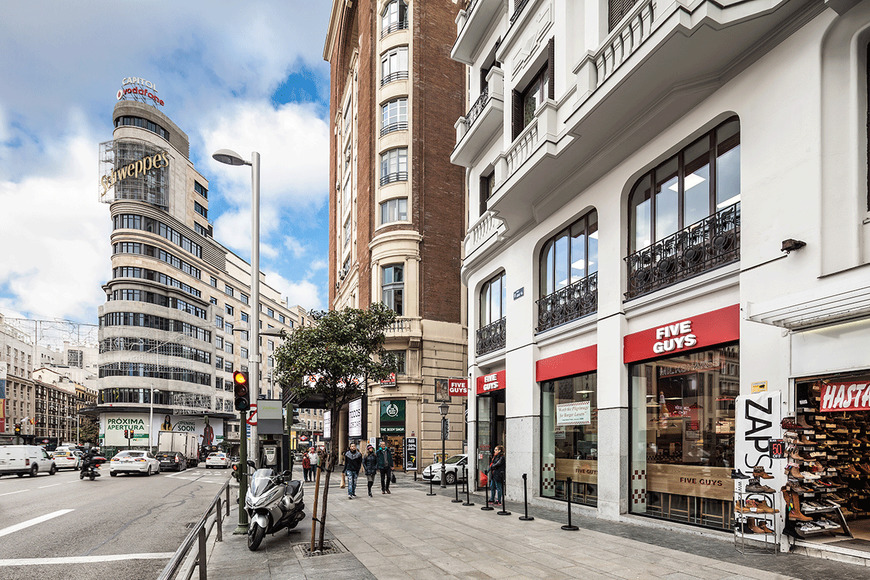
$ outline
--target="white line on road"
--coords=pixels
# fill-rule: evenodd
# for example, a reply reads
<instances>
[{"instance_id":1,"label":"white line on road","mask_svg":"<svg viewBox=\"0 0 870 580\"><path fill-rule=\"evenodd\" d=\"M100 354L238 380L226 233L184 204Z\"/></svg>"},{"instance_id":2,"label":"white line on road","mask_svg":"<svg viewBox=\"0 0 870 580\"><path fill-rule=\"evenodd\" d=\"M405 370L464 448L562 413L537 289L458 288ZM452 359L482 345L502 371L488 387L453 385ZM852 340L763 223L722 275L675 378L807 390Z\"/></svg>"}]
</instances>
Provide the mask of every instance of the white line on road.
<instances>
[{"instance_id":1,"label":"white line on road","mask_svg":"<svg viewBox=\"0 0 870 580\"><path fill-rule=\"evenodd\" d=\"M42 558L0 559L0 567L36 565L65 564L78 564L145 559L149 560L164 559L170 559L175 553L167 552L165 553L152 553L82 556Z\"/></svg>"},{"instance_id":2,"label":"white line on road","mask_svg":"<svg viewBox=\"0 0 870 580\"><path fill-rule=\"evenodd\" d=\"M74 511L74 509L64 509L41 516L0 530L0 537L13 533L20 530L49 520L68 513Z\"/></svg>"},{"instance_id":3,"label":"white line on road","mask_svg":"<svg viewBox=\"0 0 870 580\"><path fill-rule=\"evenodd\" d=\"M30 490L21 490L0 494L0 497L13 494L25 492Z\"/></svg>"},{"instance_id":4,"label":"white line on road","mask_svg":"<svg viewBox=\"0 0 870 580\"><path fill-rule=\"evenodd\" d=\"M43 489L61 485L63 485L63 483L55 483L57 484L52 484L44 486L41 486L37 489Z\"/></svg>"}]
</instances>

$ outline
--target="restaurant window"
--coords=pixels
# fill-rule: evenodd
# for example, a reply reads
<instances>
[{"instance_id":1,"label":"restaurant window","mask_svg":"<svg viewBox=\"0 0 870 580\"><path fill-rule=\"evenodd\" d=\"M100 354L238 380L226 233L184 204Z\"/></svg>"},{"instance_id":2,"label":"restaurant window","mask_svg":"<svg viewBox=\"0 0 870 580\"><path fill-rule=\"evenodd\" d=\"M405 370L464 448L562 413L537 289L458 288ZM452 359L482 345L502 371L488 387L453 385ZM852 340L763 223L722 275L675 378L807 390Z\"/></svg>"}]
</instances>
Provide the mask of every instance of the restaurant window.
<instances>
[{"instance_id":1,"label":"restaurant window","mask_svg":"<svg viewBox=\"0 0 870 580\"><path fill-rule=\"evenodd\" d=\"M541 382L542 435L541 472L541 496L567 501L569 493L572 502L593 506L597 505L598 478L597 451L598 430L597 425L597 373L587 374ZM567 479L571 478L570 489Z\"/></svg>"}]
</instances>

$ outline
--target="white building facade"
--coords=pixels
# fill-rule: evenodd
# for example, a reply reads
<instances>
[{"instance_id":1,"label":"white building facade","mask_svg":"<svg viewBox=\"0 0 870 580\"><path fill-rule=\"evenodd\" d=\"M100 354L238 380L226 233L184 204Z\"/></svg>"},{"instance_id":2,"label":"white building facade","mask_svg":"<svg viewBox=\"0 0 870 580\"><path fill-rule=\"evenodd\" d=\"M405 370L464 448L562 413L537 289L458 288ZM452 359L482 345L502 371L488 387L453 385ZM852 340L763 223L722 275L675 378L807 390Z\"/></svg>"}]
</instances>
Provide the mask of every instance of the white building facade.
<instances>
[{"instance_id":1,"label":"white building facade","mask_svg":"<svg viewBox=\"0 0 870 580\"><path fill-rule=\"evenodd\" d=\"M810 433L831 417L820 400L826 384L865 385L870 379L870 198L868 194L868 55L870 4L855 2L794 1L788 2L475 0L459 15L452 57L469 67L468 113L458 120L453 162L466 167L469 214L463 271L469 306L469 449L482 473L496 444L507 447L507 498L522 499L522 475L527 474L530 501L550 505L568 498L606 519L645 516L730 530L735 524L733 468L753 470L742 458L747 438L735 425L741 400L756 391L778 394L777 416L791 416ZM850 522L870 516L870 505L844 487L841 504ZM766 455L759 464L774 476L775 487L799 483L785 476L787 461ZM851 426L864 425L870 413L861 406L841 414ZM850 457L828 458L828 467L863 457L865 442L857 442Z\"/></svg>"}]
</instances>

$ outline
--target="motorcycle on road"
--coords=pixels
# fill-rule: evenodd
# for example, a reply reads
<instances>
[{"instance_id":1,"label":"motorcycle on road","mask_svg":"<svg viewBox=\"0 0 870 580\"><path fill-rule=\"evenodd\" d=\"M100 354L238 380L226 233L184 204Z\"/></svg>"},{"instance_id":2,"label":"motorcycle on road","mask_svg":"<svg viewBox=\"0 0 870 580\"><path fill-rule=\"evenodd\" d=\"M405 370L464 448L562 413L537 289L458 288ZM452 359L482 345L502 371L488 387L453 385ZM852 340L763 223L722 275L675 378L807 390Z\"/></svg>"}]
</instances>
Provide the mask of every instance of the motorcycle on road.
<instances>
[{"instance_id":1,"label":"motorcycle on road","mask_svg":"<svg viewBox=\"0 0 870 580\"><path fill-rule=\"evenodd\" d=\"M303 487L301 481L291 479L291 471L285 471L278 475L271 469L256 469L251 476L249 488L245 497L245 507L249 520L247 545L250 551L257 550L266 533L273 534L285 528L290 532L304 517ZM252 461L248 465L256 467Z\"/></svg>"},{"instance_id":2,"label":"motorcycle on road","mask_svg":"<svg viewBox=\"0 0 870 580\"><path fill-rule=\"evenodd\" d=\"M101 456L93 456L95 457L86 458L83 463L80 470L80 479L88 478L90 481L94 481L96 477L102 476L98 469L102 463L106 461L106 458Z\"/></svg>"}]
</instances>

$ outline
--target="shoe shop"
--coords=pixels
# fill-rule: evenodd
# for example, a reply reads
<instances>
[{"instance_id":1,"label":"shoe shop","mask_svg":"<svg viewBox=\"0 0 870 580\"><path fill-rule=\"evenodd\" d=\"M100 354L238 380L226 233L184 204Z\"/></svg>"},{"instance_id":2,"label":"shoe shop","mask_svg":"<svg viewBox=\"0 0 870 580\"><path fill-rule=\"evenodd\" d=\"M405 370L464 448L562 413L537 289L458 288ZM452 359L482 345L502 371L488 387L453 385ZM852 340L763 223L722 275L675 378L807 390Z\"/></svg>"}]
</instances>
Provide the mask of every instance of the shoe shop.
<instances>
[{"instance_id":1,"label":"shoe shop","mask_svg":"<svg viewBox=\"0 0 870 580\"><path fill-rule=\"evenodd\" d=\"M740 359L738 306L731 306L629 335L624 338L624 356L629 368L631 407L630 453L631 493L628 510L632 513L720 529L733 529L733 487L731 476L734 465L735 435L735 401L739 393Z\"/></svg>"}]
</instances>

